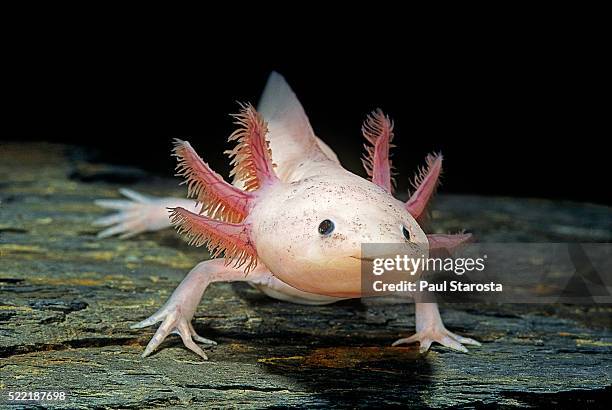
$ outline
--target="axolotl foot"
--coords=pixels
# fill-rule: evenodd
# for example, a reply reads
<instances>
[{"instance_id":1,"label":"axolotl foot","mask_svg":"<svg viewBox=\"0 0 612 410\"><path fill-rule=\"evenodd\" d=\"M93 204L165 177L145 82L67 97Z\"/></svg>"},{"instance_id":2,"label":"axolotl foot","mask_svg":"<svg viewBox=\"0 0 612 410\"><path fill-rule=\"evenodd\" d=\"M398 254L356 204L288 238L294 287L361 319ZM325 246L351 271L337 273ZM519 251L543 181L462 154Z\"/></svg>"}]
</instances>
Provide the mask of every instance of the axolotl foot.
<instances>
[{"instance_id":1,"label":"axolotl foot","mask_svg":"<svg viewBox=\"0 0 612 410\"><path fill-rule=\"evenodd\" d=\"M156 197L142 194L123 187L119 192L128 199L100 199L95 201L96 205L116 212L93 221L93 225L106 228L98 233L98 239L117 235L123 239L137 235L144 232L155 231L171 227L168 208L180 206L197 212L198 207L195 201L168 197Z\"/></svg>"},{"instance_id":2,"label":"axolotl foot","mask_svg":"<svg viewBox=\"0 0 612 410\"><path fill-rule=\"evenodd\" d=\"M419 342L419 351L423 353L427 352L434 341L444 346L467 354L468 350L464 345L482 346L479 342L473 339L458 335L446 329L441 319L436 303L416 303L416 333L410 337L398 339L391 345L394 346Z\"/></svg>"},{"instance_id":3,"label":"axolotl foot","mask_svg":"<svg viewBox=\"0 0 612 410\"><path fill-rule=\"evenodd\" d=\"M171 304L163 307L150 317L129 327L135 329L151 326L161 321L162 323L148 344L141 357L149 356L165 339L170 333L178 334L181 338L185 346L205 360L209 359L204 352L194 341L205 344L214 345L218 343L198 335L194 329L189 318L186 317L181 310L181 305Z\"/></svg>"},{"instance_id":4,"label":"axolotl foot","mask_svg":"<svg viewBox=\"0 0 612 410\"><path fill-rule=\"evenodd\" d=\"M428 351L432 343L436 342L446 347L462 352L467 353L468 349L464 345L482 346L480 343L473 339L457 335L449 331L443 327L437 328L431 328L425 329L409 337L399 339L391 345L394 346L419 342L419 349L420 353L424 353Z\"/></svg>"},{"instance_id":5,"label":"axolotl foot","mask_svg":"<svg viewBox=\"0 0 612 410\"><path fill-rule=\"evenodd\" d=\"M173 333L180 336L185 346L205 360L207 360L207 356L202 349L196 342L216 346L216 342L198 335L192 326L191 321L202 296L210 283L220 282L248 281L254 284L267 285L277 280L264 266L257 267L246 277L243 270L226 265L224 259L213 259L202 262L192 269L179 285L165 304L154 315L130 327L134 329L144 328L162 322L142 354L143 358L147 356L160 346L167 336Z\"/></svg>"}]
</instances>

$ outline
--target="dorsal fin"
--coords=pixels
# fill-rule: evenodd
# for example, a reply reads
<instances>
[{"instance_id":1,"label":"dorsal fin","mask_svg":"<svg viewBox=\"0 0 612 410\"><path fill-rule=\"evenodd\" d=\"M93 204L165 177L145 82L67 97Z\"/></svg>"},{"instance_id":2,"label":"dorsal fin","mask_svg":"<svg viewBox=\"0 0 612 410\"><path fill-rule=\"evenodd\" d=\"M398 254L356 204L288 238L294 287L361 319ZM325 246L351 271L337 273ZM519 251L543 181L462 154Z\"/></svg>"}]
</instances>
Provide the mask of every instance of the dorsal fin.
<instances>
[{"instance_id":1,"label":"dorsal fin","mask_svg":"<svg viewBox=\"0 0 612 410\"><path fill-rule=\"evenodd\" d=\"M286 81L284 77L278 73L273 71L270 75L259 102L258 107L258 111L268 123L271 133L284 131L284 133L289 132L294 135L298 135L302 138L309 139L314 139L314 133L309 121L302 106L297 97Z\"/></svg>"},{"instance_id":2,"label":"dorsal fin","mask_svg":"<svg viewBox=\"0 0 612 410\"><path fill-rule=\"evenodd\" d=\"M271 72L258 105L258 110L267 122L269 131L269 138L274 156L274 161L278 166L281 178L283 173L290 173L290 166L303 160L327 158L337 162L337 158L329 148L323 148L315 134L303 107L296 95L290 87L283 76L276 72Z\"/></svg>"}]
</instances>

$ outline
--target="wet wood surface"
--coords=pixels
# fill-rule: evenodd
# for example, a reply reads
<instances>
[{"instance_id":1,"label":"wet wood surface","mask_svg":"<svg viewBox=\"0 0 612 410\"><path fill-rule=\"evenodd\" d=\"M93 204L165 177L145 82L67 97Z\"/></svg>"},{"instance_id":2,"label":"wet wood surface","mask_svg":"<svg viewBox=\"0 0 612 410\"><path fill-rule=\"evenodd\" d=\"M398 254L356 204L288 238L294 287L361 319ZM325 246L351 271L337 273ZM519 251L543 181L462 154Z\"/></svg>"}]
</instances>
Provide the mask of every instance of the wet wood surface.
<instances>
[{"instance_id":1,"label":"wet wood surface","mask_svg":"<svg viewBox=\"0 0 612 410\"><path fill-rule=\"evenodd\" d=\"M128 326L150 315L162 304L191 267L207 256L202 249L189 247L172 231L144 234L129 240L97 239L91 222L106 212L94 205L93 199L118 197L117 188L124 186L154 195L184 195L176 179L152 178L141 170L85 162L77 149L61 145L39 144L0 144L0 393L0 408L5 406L8 391L66 391L67 401L39 404L44 407L84 408L217 407L331 407L399 405L418 407L476 406L490 404L513 406L565 405L596 406L610 399L612 372L612 309L608 306L538 305L442 305L442 316L449 329L481 341L483 346L463 355L436 345L424 358L412 347L389 347L395 339L414 332L414 308L410 304L354 300L321 307L309 307L274 301L245 284L214 284L206 293L193 322L198 333L219 343L206 351L211 360L204 362L184 347L177 336L172 336L149 359L139 357L155 329L130 330ZM440 195L434 209L432 227L440 233L465 228L486 241L609 241L612 237L612 210L603 206L536 200Z\"/></svg>"}]
</instances>

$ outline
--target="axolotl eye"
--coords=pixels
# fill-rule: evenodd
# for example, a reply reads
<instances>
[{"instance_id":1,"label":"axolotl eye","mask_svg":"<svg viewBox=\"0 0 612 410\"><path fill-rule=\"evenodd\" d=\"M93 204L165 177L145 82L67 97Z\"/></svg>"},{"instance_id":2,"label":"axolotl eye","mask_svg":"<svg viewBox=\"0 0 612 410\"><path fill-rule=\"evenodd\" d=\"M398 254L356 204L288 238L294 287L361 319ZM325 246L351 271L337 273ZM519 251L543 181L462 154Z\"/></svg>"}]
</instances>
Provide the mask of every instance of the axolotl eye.
<instances>
[{"instance_id":1,"label":"axolotl eye","mask_svg":"<svg viewBox=\"0 0 612 410\"><path fill-rule=\"evenodd\" d=\"M409 230L403 225L401 225L401 230L404 237L407 241L410 241L411 237Z\"/></svg>"},{"instance_id":2,"label":"axolotl eye","mask_svg":"<svg viewBox=\"0 0 612 410\"><path fill-rule=\"evenodd\" d=\"M334 223L330 220L329 219L325 219L319 224L318 229L319 234L324 235L328 235L333 232L333 231L335 227Z\"/></svg>"}]
</instances>

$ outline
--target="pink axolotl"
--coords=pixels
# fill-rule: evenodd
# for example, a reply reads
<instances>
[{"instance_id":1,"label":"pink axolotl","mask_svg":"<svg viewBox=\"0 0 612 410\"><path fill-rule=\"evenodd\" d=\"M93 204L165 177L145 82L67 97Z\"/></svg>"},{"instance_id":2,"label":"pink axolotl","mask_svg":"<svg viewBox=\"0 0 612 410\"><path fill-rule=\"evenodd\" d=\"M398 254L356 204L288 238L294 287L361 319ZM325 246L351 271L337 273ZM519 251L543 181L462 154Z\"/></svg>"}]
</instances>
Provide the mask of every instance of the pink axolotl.
<instances>
[{"instance_id":1,"label":"pink axolotl","mask_svg":"<svg viewBox=\"0 0 612 410\"><path fill-rule=\"evenodd\" d=\"M238 128L229 138L238 144L229 154L233 165L233 185L228 183L202 160L188 142L175 140L174 154L178 160L178 174L186 178L189 199L153 198L125 189L121 191L130 200L99 200L98 205L119 211L95 222L107 228L98 235L104 237L119 234L123 237L174 226L196 246L207 245L213 256L192 269L165 304L154 315L131 327L140 328L162 323L144 351L143 357L152 353L170 333L179 333L186 347L205 359L207 354L195 343L216 344L195 332L191 321L206 288L213 282L246 281L273 298L303 304L320 305L361 296L361 244L366 243L406 243L415 248L415 258L434 248L453 248L469 239L470 234L448 235L425 235L418 222L425 216L427 205L435 190L442 166L442 156L430 155L415 181L415 191L406 204L394 198L390 154L394 123L378 109L368 116L362 128L367 143L364 164L371 181L343 169L332 149L315 135L301 104L282 76L272 72L257 110L246 104L235 117ZM480 345L477 341L452 333L444 327L436 303L416 303L416 334L396 341L393 345L419 342L421 352L426 352L433 341L462 352L468 352L464 345Z\"/></svg>"}]
</instances>

